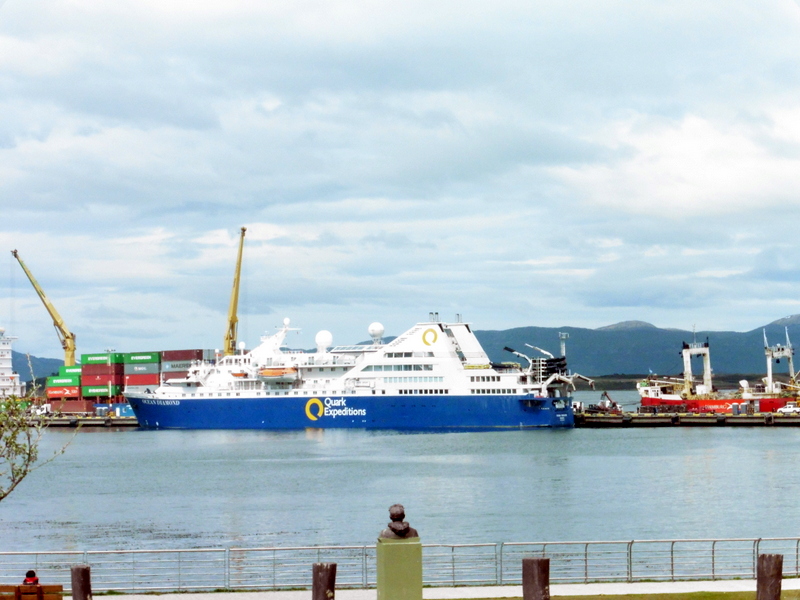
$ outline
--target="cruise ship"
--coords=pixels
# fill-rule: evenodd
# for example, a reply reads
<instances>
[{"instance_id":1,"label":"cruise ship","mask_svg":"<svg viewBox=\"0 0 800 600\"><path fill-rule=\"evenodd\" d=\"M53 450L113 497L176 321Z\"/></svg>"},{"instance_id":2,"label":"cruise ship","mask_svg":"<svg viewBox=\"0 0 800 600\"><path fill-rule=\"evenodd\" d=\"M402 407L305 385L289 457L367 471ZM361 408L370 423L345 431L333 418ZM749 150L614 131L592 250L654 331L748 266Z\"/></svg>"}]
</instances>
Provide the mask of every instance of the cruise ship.
<instances>
[{"instance_id":1,"label":"cruise ship","mask_svg":"<svg viewBox=\"0 0 800 600\"><path fill-rule=\"evenodd\" d=\"M270 429L347 428L415 430L449 430L547 428L570 428L574 424L571 395L576 379L587 379L568 371L563 349L560 357L529 345L540 354L534 357L506 348L523 362L492 363L469 325L458 317L456 322L444 323L432 312L428 321L417 324L388 343L383 343L384 328L379 322L368 326L371 343L332 347L332 334L322 330L315 336L316 352L289 350L284 345L287 333L291 330L288 318L274 335L264 336L256 348L208 361L194 361L185 376L171 379L163 372L160 385L152 389L124 392L142 428L156 429Z\"/></svg>"}]
</instances>

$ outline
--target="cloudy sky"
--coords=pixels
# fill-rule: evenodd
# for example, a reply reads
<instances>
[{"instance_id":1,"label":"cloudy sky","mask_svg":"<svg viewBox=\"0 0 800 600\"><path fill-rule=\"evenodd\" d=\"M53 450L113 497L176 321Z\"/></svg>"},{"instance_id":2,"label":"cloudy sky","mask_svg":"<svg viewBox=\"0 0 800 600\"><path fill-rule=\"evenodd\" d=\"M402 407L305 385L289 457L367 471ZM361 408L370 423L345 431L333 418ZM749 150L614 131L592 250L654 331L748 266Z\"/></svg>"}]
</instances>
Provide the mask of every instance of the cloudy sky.
<instances>
[{"instance_id":1,"label":"cloudy sky","mask_svg":"<svg viewBox=\"0 0 800 600\"><path fill-rule=\"evenodd\" d=\"M0 0L0 324L20 338L14 348L42 356L62 356L49 318L9 250L17 249L77 337L79 352L221 346L241 225L248 227L240 308L240 337L251 346L288 316L302 331L289 343L310 348L319 329L332 330L335 344L364 340L368 323L378 320L394 335L436 310L446 320L459 313L481 330L527 325L597 327L632 319L685 329L748 330L800 310L800 3L791 0L715 1L447 0L359 1Z\"/></svg>"}]
</instances>

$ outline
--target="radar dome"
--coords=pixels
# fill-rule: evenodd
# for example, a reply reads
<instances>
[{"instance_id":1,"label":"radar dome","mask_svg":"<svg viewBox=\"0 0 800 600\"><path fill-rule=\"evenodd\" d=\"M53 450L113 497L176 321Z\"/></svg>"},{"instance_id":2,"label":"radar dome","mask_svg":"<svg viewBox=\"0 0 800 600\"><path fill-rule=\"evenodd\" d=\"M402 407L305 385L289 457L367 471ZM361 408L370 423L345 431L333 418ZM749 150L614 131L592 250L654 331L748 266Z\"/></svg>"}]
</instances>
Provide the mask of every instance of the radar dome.
<instances>
[{"instance_id":1,"label":"radar dome","mask_svg":"<svg viewBox=\"0 0 800 600\"><path fill-rule=\"evenodd\" d=\"M377 322L373 322L368 328L368 332L369 334L375 342L379 342L383 335L385 331L384 327L381 323Z\"/></svg>"},{"instance_id":2,"label":"radar dome","mask_svg":"<svg viewBox=\"0 0 800 600\"><path fill-rule=\"evenodd\" d=\"M288 327L290 323L290 319L287 317L283 319L283 325L286 327Z\"/></svg>"},{"instance_id":3,"label":"radar dome","mask_svg":"<svg viewBox=\"0 0 800 600\"><path fill-rule=\"evenodd\" d=\"M332 333L326 330L321 330L316 334L315 339L315 343L317 347L317 352L323 352L332 345L333 339Z\"/></svg>"}]
</instances>

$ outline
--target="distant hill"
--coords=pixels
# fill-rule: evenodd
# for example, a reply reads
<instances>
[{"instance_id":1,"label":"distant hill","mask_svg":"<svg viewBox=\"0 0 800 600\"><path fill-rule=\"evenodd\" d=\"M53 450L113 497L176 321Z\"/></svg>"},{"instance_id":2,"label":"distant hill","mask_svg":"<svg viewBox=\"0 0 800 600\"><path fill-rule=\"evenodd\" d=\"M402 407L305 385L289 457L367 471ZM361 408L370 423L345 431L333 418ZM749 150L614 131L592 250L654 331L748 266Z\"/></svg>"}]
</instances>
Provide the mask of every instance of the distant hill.
<instances>
[{"instance_id":1,"label":"distant hill","mask_svg":"<svg viewBox=\"0 0 800 600\"><path fill-rule=\"evenodd\" d=\"M663 375L675 375L682 372L683 366L680 354L683 342L701 341L710 343L712 368L715 373L766 373L766 365L762 329L766 329L769 344L785 343L785 326L795 344L800 344L800 315L793 315L748 332L699 331L695 334L689 331L657 328L651 324L639 321L629 321L595 329L568 327L551 328L525 327L501 331L475 331L476 335L493 362L519 360L502 349L506 346L532 356L538 353L526 347L525 343L540 347L556 355L560 352L558 332L568 333L567 356L571 370L590 376L621 374L645 374L651 371ZM775 373L785 373L788 369L782 365L775 365ZM699 372L701 364L697 358L695 371Z\"/></svg>"},{"instance_id":2,"label":"distant hill","mask_svg":"<svg viewBox=\"0 0 800 600\"><path fill-rule=\"evenodd\" d=\"M59 359L42 358L31 356L31 364L36 378L46 377L53 374L57 374L60 366L64 365L64 361ZM31 381L31 374L26 355L12 350L12 369L20 374L21 381L26 382Z\"/></svg>"},{"instance_id":3,"label":"distant hill","mask_svg":"<svg viewBox=\"0 0 800 600\"><path fill-rule=\"evenodd\" d=\"M518 358L502 350L507 346L531 356L538 355L536 351L526 347L526 343L542 348L556 355L560 353L559 332L568 333L567 348L568 363L571 370L589 376L656 373L662 375L678 375L683 369L681 354L682 342L709 341L711 349L711 364L715 374L758 374L766 372L766 367L762 329L766 329L769 344L785 343L785 326L795 344L800 344L800 315L791 315L748 332L712 331L699 331L695 334L689 331L674 329L663 329L642 321L627 321L594 329L570 327L551 328L530 326L499 331L479 330L474 332L493 362L513 361L520 362ZM64 361L57 359L30 357L37 378L56 373ZM30 381L30 373L24 353L12 352L12 365L24 381ZM785 373L787 369L783 364L775 366L775 373ZM698 374L702 367L697 358L695 370ZM383 342L388 343L394 337L386 337ZM800 369L800 357L796 368Z\"/></svg>"}]
</instances>

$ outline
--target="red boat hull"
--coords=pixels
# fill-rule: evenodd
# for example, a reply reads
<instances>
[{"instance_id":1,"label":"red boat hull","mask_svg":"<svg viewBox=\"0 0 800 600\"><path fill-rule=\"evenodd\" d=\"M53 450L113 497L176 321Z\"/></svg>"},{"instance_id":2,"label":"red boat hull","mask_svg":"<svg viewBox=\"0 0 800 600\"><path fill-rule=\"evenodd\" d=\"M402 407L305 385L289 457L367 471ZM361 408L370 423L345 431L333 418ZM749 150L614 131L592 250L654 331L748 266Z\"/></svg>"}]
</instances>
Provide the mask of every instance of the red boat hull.
<instances>
[{"instance_id":1,"label":"red boat hull","mask_svg":"<svg viewBox=\"0 0 800 600\"><path fill-rule=\"evenodd\" d=\"M750 400L735 398L707 399L688 399L690 400L642 397L641 405L645 407L680 407L685 406L687 412L708 413L732 413L732 404L746 403ZM787 401L791 401L795 398L787 397L767 397L752 399L759 402L759 412L773 412L786 405Z\"/></svg>"}]
</instances>

